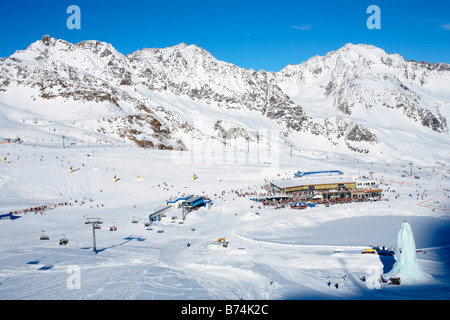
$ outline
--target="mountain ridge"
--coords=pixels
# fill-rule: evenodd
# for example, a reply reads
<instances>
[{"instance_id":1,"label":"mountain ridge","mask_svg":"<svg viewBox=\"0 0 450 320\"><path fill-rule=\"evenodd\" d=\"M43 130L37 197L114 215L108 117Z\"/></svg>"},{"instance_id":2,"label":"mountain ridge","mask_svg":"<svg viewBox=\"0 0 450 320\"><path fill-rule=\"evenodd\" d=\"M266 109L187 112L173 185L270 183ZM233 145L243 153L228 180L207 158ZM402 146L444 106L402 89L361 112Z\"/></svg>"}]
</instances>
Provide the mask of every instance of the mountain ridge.
<instances>
[{"instance_id":1,"label":"mountain ridge","mask_svg":"<svg viewBox=\"0 0 450 320\"><path fill-rule=\"evenodd\" d=\"M63 120L65 124L96 134L97 140L111 137L156 148L184 150L193 148L193 141L214 141L227 144L252 140L256 131L265 128L278 129L286 142L301 148L308 148L303 141L319 139L321 143L316 148L324 150L335 147L352 152L376 154L380 150L398 149L394 140L386 134L387 129L401 131L402 127L417 133L416 145L420 143L420 134L433 140L436 136L443 142L448 141L448 120L450 103L450 64L405 61L399 54L389 54L382 49L366 44L348 44L323 56L315 56L297 65L289 65L278 72L257 71L239 67L227 62L218 60L205 49L184 43L165 48L145 48L126 55L121 54L111 44L89 39L74 44L45 35L42 39L30 44L26 50L19 50L9 57L0 59L0 105L19 107L13 92L29 97L26 104L40 116L40 120ZM58 101L59 107L73 110L62 117L60 113L43 110ZM92 119L86 121L86 103L93 104L89 108ZM394 116L398 121L386 126ZM10 119L25 122L20 117ZM380 121L386 130L380 130ZM376 116L386 119L375 120Z\"/></svg>"}]
</instances>

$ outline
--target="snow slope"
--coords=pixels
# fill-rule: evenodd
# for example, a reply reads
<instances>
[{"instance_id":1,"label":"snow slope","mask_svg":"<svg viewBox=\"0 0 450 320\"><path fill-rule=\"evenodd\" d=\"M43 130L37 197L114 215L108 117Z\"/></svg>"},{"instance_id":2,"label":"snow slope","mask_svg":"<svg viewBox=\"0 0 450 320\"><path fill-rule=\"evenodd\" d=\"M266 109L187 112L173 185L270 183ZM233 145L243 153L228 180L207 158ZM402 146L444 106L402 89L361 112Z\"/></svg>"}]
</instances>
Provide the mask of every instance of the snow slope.
<instances>
[{"instance_id":1,"label":"snow slope","mask_svg":"<svg viewBox=\"0 0 450 320\"><path fill-rule=\"evenodd\" d=\"M20 218L13 220L0 220L0 296L1 300L22 299L282 299L312 298L317 299L448 299L450 284L449 191L448 166L413 166L413 175L420 175L420 181L408 176L402 163L387 164L335 153L303 152L285 150L269 162L260 162L249 154L247 163L242 160L246 153L230 147L221 150L221 156L204 153L188 153L191 157L181 156L177 151L145 150L133 147L99 147L76 144L64 149L58 141L53 143L0 144L0 155L8 159L0 164L0 213L64 201L73 204L38 213L20 214ZM264 181L292 177L295 171L338 169L350 174L368 175L372 171L375 178L384 179L385 201L347 204L327 207L319 206L303 210L260 208L246 197L238 196L247 192L261 193ZM360 253L367 248L378 245L395 248L396 236L403 220L408 221L413 231L417 248L427 253L417 253L417 262L432 279L427 284L395 286L365 282L359 278L387 273L395 262L394 258ZM149 213L169 199L184 194L195 194L209 196L215 202L209 211L205 208L189 213L183 222L180 209L173 209L149 228L144 225ZM103 223L96 233L98 254L92 254L92 226L85 224L87 218L99 218ZM226 248L217 243L219 238L225 238L228 243ZM70 240L66 246L58 245L63 236ZM50 240L39 240L43 230ZM111 225L117 225L117 231L108 231Z\"/></svg>"}]
</instances>

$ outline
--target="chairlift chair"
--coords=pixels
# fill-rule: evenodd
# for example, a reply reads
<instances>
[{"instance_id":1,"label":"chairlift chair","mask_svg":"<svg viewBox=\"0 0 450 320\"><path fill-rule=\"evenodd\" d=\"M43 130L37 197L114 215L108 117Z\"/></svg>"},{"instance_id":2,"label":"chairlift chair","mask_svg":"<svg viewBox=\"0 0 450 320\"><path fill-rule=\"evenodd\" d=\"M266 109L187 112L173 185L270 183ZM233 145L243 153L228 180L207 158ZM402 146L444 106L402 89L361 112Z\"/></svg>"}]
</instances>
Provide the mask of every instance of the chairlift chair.
<instances>
[{"instance_id":1,"label":"chairlift chair","mask_svg":"<svg viewBox=\"0 0 450 320\"><path fill-rule=\"evenodd\" d=\"M110 227L110 231L116 231L117 229L117 227L114 223L114 225Z\"/></svg>"},{"instance_id":2,"label":"chairlift chair","mask_svg":"<svg viewBox=\"0 0 450 320\"><path fill-rule=\"evenodd\" d=\"M101 225L100 227L96 222L94 225L94 229L101 229Z\"/></svg>"},{"instance_id":3,"label":"chairlift chair","mask_svg":"<svg viewBox=\"0 0 450 320\"><path fill-rule=\"evenodd\" d=\"M133 223L138 223L138 221L134 216L132 222Z\"/></svg>"},{"instance_id":4,"label":"chairlift chair","mask_svg":"<svg viewBox=\"0 0 450 320\"><path fill-rule=\"evenodd\" d=\"M67 238L66 239L64 234L62 240L61 238L59 244L62 245L66 245L69 241Z\"/></svg>"},{"instance_id":5,"label":"chairlift chair","mask_svg":"<svg viewBox=\"0 0 450 320\"><path fill-rule=\"evenodd\" d=\"M48 236L44 234L44 230L43 229L42 234L40 238L40 240L49 240L49 237Z\"/></svg>"}]
</instances>

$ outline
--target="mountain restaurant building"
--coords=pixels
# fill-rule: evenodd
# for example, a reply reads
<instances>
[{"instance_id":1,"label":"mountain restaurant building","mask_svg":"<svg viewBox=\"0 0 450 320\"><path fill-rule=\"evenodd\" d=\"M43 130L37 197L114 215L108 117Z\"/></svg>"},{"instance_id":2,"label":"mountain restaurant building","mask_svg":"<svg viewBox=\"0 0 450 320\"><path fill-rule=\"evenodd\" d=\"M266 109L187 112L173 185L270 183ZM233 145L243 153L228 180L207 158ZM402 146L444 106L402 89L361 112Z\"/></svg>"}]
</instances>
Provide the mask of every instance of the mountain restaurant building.
<instances>
[{"instance_id":1,"label":"mountain restaurant building","mask_svg":"<svg viewBox=\"0 0 450 320\"><path fill-rule=\"evenodd\" d=\"M352 179L351 176L334 176L332 177L324 177L313 179L309 178L309 179L296 178L277 181L271 182L272 191L277 192L284 194L287 194L295 192L308 192L324 190L337 189L351 189L356 188L356 180Z\"/></svg>"},{"instance_id":2,"label":"mountain restaurant building","mask_svg":"<svg viewBox=\"0 0 450 320\"><path fill-rule=\"evenodd\" d=\"M321 195L324 200L338 198L380 198L383 190L374 185L367 186L367 185L362 186L357 176L335 176L331 177L324 177L312 179L302 179L298 178L276 181L270 183L271 192L295 196L304 200L311 199L316 195Z\"/></svg>"}]
</instances>

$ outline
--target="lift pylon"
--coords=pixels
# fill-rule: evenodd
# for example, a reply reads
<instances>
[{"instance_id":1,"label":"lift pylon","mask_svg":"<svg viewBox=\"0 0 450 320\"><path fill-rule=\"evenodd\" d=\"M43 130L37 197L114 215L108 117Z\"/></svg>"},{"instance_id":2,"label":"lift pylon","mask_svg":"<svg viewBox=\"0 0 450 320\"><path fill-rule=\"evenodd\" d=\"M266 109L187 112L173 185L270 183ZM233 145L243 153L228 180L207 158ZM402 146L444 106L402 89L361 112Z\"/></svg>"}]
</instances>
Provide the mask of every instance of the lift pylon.
<instances>
[{"instance_id":1,"label":"lift pylon","mask_svg":"<svg viewBox=\"0 0 450 320\"><path fill-rule=\"evenodd\" d=\"M100 221L100 218L87 218L87 222L86 220L85 224L92 224L93 228L93 253L97 254L96 245L95 229L99 226L97 225L104 223Z\"/></svg>"}]
</instances>

